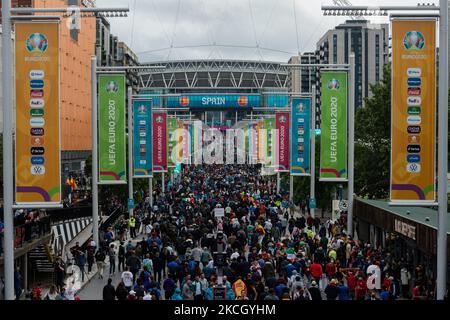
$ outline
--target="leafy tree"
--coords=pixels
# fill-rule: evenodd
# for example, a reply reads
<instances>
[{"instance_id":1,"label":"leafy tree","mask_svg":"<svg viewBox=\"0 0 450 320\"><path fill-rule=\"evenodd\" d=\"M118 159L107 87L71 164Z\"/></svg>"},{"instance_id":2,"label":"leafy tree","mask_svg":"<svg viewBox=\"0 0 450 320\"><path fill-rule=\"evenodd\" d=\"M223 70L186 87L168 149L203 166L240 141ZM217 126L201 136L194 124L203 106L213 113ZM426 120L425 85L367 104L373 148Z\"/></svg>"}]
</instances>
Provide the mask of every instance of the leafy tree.
<instances>
[{"instance_id":1,"label":"leafy tree","mask_svg":"<svg viewBox=\"0 0 450 320\"><path fill-rule=\"evenodd\" d=\"M384 73L382 81L370 86L373 97L369 98L365 100L365 106L357 110L355 120L355 193L359 196L371 199L383 199L387 198L389 194L390 174L391 116L391 73L390 66L386 65L384 69Z\"/></svg>"}]
</instances>

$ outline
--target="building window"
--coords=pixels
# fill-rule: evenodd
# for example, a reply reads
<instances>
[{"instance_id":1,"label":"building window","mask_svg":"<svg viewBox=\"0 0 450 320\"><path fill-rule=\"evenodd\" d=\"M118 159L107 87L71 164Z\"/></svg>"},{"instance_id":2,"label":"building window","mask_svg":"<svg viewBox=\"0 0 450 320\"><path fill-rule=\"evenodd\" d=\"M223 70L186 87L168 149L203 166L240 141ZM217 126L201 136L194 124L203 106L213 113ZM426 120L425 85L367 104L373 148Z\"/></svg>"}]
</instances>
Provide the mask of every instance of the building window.
<instances>
[{"instance_id":1,"label":"building window","mask_svg":"<svg viewBox=\"0 0 450 320\"><path fill-rule=\"evenodd\" d=\"M333 63L336 64L337 64L337 36L335 33L333 36Z\"/></svg>"},{"instance_id":2,"label":"building window","mask_svg":"<svg viewBox=\"0 0 450 320\"><path fill-rule=\"evenodd\" d=\"M376 35L375 39L375 66L376 64L375 71L375 76L376 82L379 82L380 80L380 36L378 35Z\"/></svg>"}]
</instances>

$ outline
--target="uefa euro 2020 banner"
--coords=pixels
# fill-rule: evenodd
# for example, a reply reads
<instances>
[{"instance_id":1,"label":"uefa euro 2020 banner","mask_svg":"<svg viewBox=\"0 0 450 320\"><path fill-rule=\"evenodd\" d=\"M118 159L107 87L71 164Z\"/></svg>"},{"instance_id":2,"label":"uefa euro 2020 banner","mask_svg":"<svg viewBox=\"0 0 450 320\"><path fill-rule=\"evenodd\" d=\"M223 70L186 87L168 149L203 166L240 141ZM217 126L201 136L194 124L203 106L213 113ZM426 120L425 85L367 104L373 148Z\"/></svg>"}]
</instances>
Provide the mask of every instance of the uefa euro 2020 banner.
<instances>
[{"instance_id":1,"label":"uefa euro 2020 banner","mask_svg":"<svg viewBox=\"0 0 450 320\"><path fill-rule=\"evenodd\" d=\"M392 22L393 37L392 42L393 53L392 72L392 109L391 128L392 132L391 163L391 181L390 196L392 204L403 205L429 205L435 202L436 196L435 184L436 176L435 172L436 118L436 20L432 18L394 18Z\"/></svg>"},{"instance_id":2,"label":"uefa euro 2020 banner","mask_svg":"<svg viewBox=\"0 0 450 320\"><path fill-rule=\"evenodd\" d=\"M158 173L167 172L168 168L167 157L167 113L154 113L153 116L153 170Z\"/></svg>"},{"instance_id":3,"label":"uefa euro 2020 banner","mask_svg":"<svg viewBox=\"0 0 450 320\"><path fill-rule=\"evenodd\" d=\"M293 98L292 102L291 119L291 175L296 176L310 176L310 154L311 124L311 104L312 106L311 98Z\"/></svg>"},{"instance_id":4,"label":"uefa euro 2020 banner","mask_svg":"<svg viewBox=\"0 0 450 320\"><path fill-rule=\"evenodd\" d=\"M277 139L275 148L277 156L276 170L280 172L289 172L290 168L290 158L289 154L290 150L290 112L276 112L276 125Z\"/></svg>"},{"instance_id":5,"label":"uefa euro 2020 banner","mask_svg":"<svg viewBox=\"0 0 450 320\"><path fill-rule=\"evenodd\" d=\"M100 74L98 80L99 90L98 116L99 136L98 151L99 149L99 184L126 184L126 169L125 118L125 74Z\"/></svg>"},{"instance_id":6,"label":"uefa euro 2020 banner","mask_svg":"<svg viewBox=\"0 0 450 320\"><path fill-rule=\"evenodd\" d=\"M348 136L347 132L348 122L348 85L347 72L343 71L325 71L321 73L322 88L321 89L322 113L321 136L320 181L342 182L347 180L347 148Z\"/></svg>"},{"instance_id":7,"label":"uefa euro 2020 banner","mask_svg":"<svg viewBox=\"0 0 450 320\"><path fill-rule=\"evenodd\" d=\"M167 147L168 167L173 168L175 167L175 163L172 154L173 151L176 146L177 142L176 134L177 126L177 119L174 117L172 117L167 119Z\"/></svg>"},{"instance_id":8,"label":"uefa euro 2020 banner","mask_svg":"<svg viewBox=\"0 0 450 320\"><path fill-rule=\"evenodd\" d=\"M59 71L59 22L19 22L15 23L15 53L16 117L15 168L15 201L17 205L31 206L38 208L57 206L61 204L61 173L60 162L61 144L60 140Z\"/></svg>"},{"instance_id":9,"label":"uefa euro 2020 banner","mask_svg":"<svg viewBox=\"0 0 450 320\"><path fill-rule=\"evenodd\" d=\"M134 171L133 176L136 178L149 178L153 176L153 160L152 158L153 154L152 123L152 99L133 99L133 122L134 126L133 131L133 167Z\"/></svg>"}]
</instances>

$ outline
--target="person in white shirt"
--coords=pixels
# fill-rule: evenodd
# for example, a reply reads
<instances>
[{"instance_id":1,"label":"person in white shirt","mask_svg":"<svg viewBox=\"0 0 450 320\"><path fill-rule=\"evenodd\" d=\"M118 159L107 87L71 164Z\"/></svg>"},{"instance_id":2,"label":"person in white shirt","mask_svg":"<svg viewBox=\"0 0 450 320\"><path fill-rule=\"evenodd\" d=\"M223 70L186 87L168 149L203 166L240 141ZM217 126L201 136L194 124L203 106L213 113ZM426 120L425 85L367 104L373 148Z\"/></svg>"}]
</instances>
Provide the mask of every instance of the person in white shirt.
<instances>
[{"instance_id":1,"label":"person in white shirt","mask_svg":"<svg viewBox=\"0 0 450 320\"><path fill-rule=\"evenodd\" d=\"M130 291L133 285L133 275L130 271L130 269L131 268L127 267L127 270L122 273L121 278L127 290Z\"/></svg>"}]
</instances>

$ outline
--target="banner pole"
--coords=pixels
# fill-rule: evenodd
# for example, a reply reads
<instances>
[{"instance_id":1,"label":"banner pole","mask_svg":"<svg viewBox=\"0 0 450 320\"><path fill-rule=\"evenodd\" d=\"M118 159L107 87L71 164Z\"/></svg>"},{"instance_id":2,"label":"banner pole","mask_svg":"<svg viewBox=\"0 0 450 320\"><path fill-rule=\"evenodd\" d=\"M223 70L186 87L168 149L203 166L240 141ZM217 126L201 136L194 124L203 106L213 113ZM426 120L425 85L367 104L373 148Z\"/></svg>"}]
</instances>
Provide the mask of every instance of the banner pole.
<instances>
[{"instance_id":1,"label":"banner pole","mask_svg":"<svg viewBox=\"0 0 450 320\"><path fill-rule=\"evenodd\" d=\"M91 73L92 97L91 95L92 103L92 182L91 186L92 192L92 202L93 236L93 240L98 248L100 248L99 239L99 235L98 230L99 226L98 203L98 143L97 139L98 135L98 114L97 91L97 60L96 56L92 56L91 61Z\"/></svg>"},{"instance_id":2,"label":"banner pole","mask_svg":"<svg viewBox=\"0 0 450 320\"><path fill-rule=\"evenodd\" d=\"M355 56L353 52L349 57L350 68L349 83L349 127L348 138L349 142L348 147L348 205L347 228L347 234L353 237L353 209L354 187L354 132L355 110Z\"/></svg>"},{"instance_id":3,"label":"banner pole","mask_svg":"<svg viewBox=\"0 0 450 320\"><path fill-rule=\"evenodd\" d=\"M311 128L312 132L311 137L311 145L310 149L311 155L310 154L311 160L310 168L311 173L310 186L310 199L315 199L315 120L316 114L316 86L312 84L312 98L313 100L311 104ZM315 210L314 208L310 208L310 214L312 218L315 218Z\"/></svg>"},{"instance_id":4,"label":"banner pole","mask_svg":"<svg viewBox=\"0 0 450 320\"><path fill-rule=\"evenodd\" d=\"M3 71L2 75L3 113L3 182L4 208L4 267L5 289L5 300L14 300L14 243L13 204L14 195L13 180L13 130L12 126L13 114L13 100L12 91L13 93L12 81L13 77L11 19L11 0L2 0L2 67Z\"/></svg>"},{"instance_id":5,"label":"banner pole","mask_svg":"<svg viewBox=\"0 0 450 320\"><path fill-rule=\"evenodd\" d=\"M151 176L149 179L149 195L150 203L150 207L153 208L153 179Z\"/></svg>"},{"instance_id":6,"label":"banner pole","mask_svg":"<svg viewBox=\"0 0 450 320\"><path fill-rule=\"evenodd\" d=\"M446 292L447 276L447 217L447 195L448 147L448 60L448 0L440 0L440 17L439 26L440 34L439 39L440 43L439 48L439 110L438 161L438 198L439 208L437 246L437 300L444 300Z\"/></svg>"},{"instance_id":7,"label":"banner pole","mask_svg":"<svg viewBox=\"0 0 450 320\"><path fill-rule=\"evenodd\" d=\"M133 194L133 132L132 127L133 129L132 116L132 88L130 85L128 88L128 170L129 174L128 189L128 199L134 199ZM129 208L129 218L133 217L133 208Z\"/></svg>"}]
</instances>

